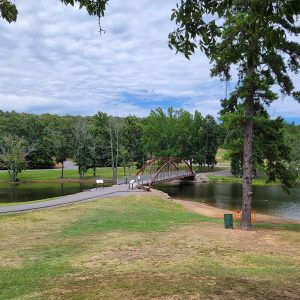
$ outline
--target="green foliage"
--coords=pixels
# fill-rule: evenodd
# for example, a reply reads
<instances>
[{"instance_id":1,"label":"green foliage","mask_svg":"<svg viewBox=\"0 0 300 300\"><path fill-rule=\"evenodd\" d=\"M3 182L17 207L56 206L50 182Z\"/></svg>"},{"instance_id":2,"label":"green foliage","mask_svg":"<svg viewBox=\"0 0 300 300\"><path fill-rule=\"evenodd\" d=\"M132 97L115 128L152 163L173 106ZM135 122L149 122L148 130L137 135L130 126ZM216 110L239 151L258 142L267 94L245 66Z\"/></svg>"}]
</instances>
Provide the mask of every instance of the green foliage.
<instances>
[{"instance_id":1,"label":"green foliage","mask_svg":"<svg viewBox=\"0 0 300 300\"><path fill-rule=\"evenodd\" d=\"M82 176L88 168L93 168L96 177L96 167L112 165L115 170L117 166L130 166L130 176L137 171L133 169L142 166L148 155L153 156L176 156L201 165L214 166L216 162L215 157L218 146L223 142L224 128L216 123L212 116L203 117L196 111L194 116L187 111L170 109L166 115L162 109L156 109L145 119L132 116L121 118L115 118L104 113L99 112L93 117L60 116L48 114L39 115L11 112L0 112L0 137L7 133L22 136L31 144L35 144L35 151L27 156L28 168L36 169L41 168L52 168L55 161L62 165L66 159L73 158L76 162L81 159L85 161ZM81 131L85 130L87 138L83 145L79 146L79 136L84 137L84 133L76 135L76 130ZM85 123L82 127L78 126L77 122ZM82 149L80 156L77 149ZM61 176L63 178L63 167Z\"/></svg>"},{"instance_id":2,"label":"green foliage","mask_svg":"<svg viewBox=\"0 0 300 300\"><path fill-rule=\"evenodd\" d=\"M220 138L219 140L220 127L216 122L212 116L202 117L200 113L196 111L193 117L189 112L182 110L174 110L169 107L167 116L161 108L154 111L151 111L150 115L145 122L143 141L146 150L151 156L174 157L179 157L202 166L203 165L207 165L213 167L216 163L216 153L219 146Z\"/></svg>"},{"instance_id":3,"label":"green foliage","mask_svg":"<svg viewBox=\"0 0 300 300\"><path fill-rule=\"evenodd\" d=\"M100 112L99 112L94 116L92 117L91 122L91 129L94 141L96 142L96 157L94 157L94 164L102 166L109 165L110 161L109 160L110 157L109 152L109 137L110 139L108 127L109 117L106 113Z\"/></svg>"},{"instance_id":4,"label":"green foliage","mask_svg":"<svg viewBox=\"0 0 300 300\"><path fill-rule=\"evenodd\" d=\"M89 15L93 16L97 16L99 19L104 16L104 13L106 9L109 0L58 0L61 2L66 5L70 5L74 6L75 4L79 4L79 9L85 8ZM17 19L18 12L17 8L15 4L13 4L11 0L0 0L0 12L3 19L10 23L16 21ZM102 31L101 27L100 26L100 31Z\"/></svg>"},{"instance_id":5,"label":"green foliage","mask_svg":"<svg viewBox=\"0 0 300 300\"><path fill-rule=\"evenodd\" d=\"M29 154L34 149L30 147L25 139L21 137L10 135L5 135L1 140L0 165L8 170L9 176L12 181L17 181L17 177L19 173L27 167L27 161L26 159Z\"/></svg>"},{"instance_id":6,"label":"green foliage","mask_svg":"<svg viewBox=\"0 0 300 300\"><path fill-rule=\"evenodd\" d=\"M78 118L78 119L73 129L73 139L74 143L73 148L73 157L78 167L79 174L81 179L83 179L85 174L91 165L92 163L92 155L91 150L92 140L92 136L91 131L86 120L82 118Z\"/></svg>"},{"instance_id":7,"label":"green foliage","mask_svg":"<svg viewBox=\"0 0 300 300\"><path fill-rule=\"evenodd\" d=\"M242 177L243 175L243 165L242 154L231 154L231 161L230 165L231 171L232 174L237 177Z\"/></svg>"},{"instance_id":8,"label":"green foliage","mask_svg":"<svg viewBox=\"0 0 300 300\"><path fill-rule=\"evenodd\" d=\"M143 142L145 146L145 150L152 156L176 157L177 152L175 147L175 141L178 133L175 130L175 123L177 119L176 112L174 117L174 112L172 109L168 109L168 114L167 116L161 108L157 108L156 110L152 110L150 114L147 118L145 122L143 138Z\"/></svg>"},{"instance_id":9,"label":"green foliage","mask_svg":"<svg viewBox=\"0 0 300 300\"><path fill-rule=\"evenodd\" d=\"M143 128L143 120L137 117L133 116L129 116L124 119L123 127L122 142L124 149L123 154L128 155L127 160L131 162L131 167L133 166L133 162L137 162L138 167L142 167L144 160L144 151L142 142Z\"/></svg>"},{"instance_id":10,"label":"green foliage","mask_svg":"<svg viewBox=\"0 0 300 300\"><path fill-rule=\"evenodd\" d=\"M169 45L189 58L197 48L203 51L213 64L211 71L212 76L218 76L224 80L229 80L231 76L231 69L236 68L239 78L236 88L229 98L223 101L224 112L235 113L236 126L243 126L243 174L242 227L246 229L251 227L252 175L252 165L254 157L252 153L253 141L253 127L256 114L279 97L273 91L274 85L279 85L281 94L293 96L298 102L300 93L295 89L289 72L297 73L300 67L300 44L288 38L292 35L297 35L300 31L300 27L297 21L300 11L300 1L296 0L276 1L269 1L253 0L249 1L237 0L181 0L179 5L173 11L172 17L177 25L177 29L169 35ZM292 180L291 172L278 159L283 152L279 151L275 155L276 163L271 162L267 169L270 180L280 177L285 187L289 187ZM272 143L277 144L276 138Z\"/></svg>"},{"instance_id":11,"label":"green foliage","mask_svg":"<svg viewBox=\"0 0 300 300\"><path fill-rule=\"evenodd\" d=\"M284 131L284 135L286 143L290 146L291 150L291 162L290 162L293 167L298 173L299 175L300 169L300 127L299 125L297 126L293 124L286 124Z\"/></svg>"},{"instance_id":12,"label":"green foliage","mask_svg":"<svg viewBox=\"0 0 300 300\"><path fill-rule=\"evenodd\" d=\"M177 30L170 34L169 39L170 47L174 47L189 58L198 46L214 63L212 75L217 76L219 75L226 79L230 79L230 70L231 66L237 66L240 78L239 84L227 103L227 107L236 105L237 99L246 99L251 89L257 103L269 103L276 99L276 95L272 91L270 87L276 83L280 86L282 93L298 97L299 93L294 91L294 87L288 73L288 69L296 73L299 67L300 47L298 43L288 40L288 35L300 33L300 27L296 25L296 19L300 12L300 2L296 0L279 1L275 3L271 1L262 2L258 0L246 1L234 0L226 1L220 0L214 1L204 0L181 0L180 4L173 11L172 17L178 26ZM249 73L250 67L253 71Z\"/></svg>"},{"instance_id":13,"label":"green foliage","mask_svg":"<svg viewBox=\"0 0 300 300\"><path fill-rule=\"evenodd\" d=\"M72 133L70 127L70 125L72 129L73 121L69 118L60 118L58 122L51 122L47 127L47 135L51 140L50 144L52 147L52 152L55 158L56 163L61 163L61 178L64 178L64 163L68 158L72 156L72 149L70 141L72 141Z\"/></svg>"},{"instance_id":14,"label":"green foliage","mask_svg":"<svg viewBox=\"0 0 300 300\"><path fill-rule=\"evenodd\" d=\"M201 113L200 115L196 110L194 119L201 124L196 124L196 129L199 133L195 135L196 139L194 144L193 142L194 151L195 155L195 162L200 165L206 165L212 168L216 163L216 155L219 145L220 147L219 141L220 143L219 136L219 130L220 126L218 126L215 120L211 115L207 115L206 117L202 118Z\"/></svg>"},{"instance_id":15,"label":"green foliage","mask_svg":"<svg viewBox=\"0 0 300 300\"><path fill-rule=\"evenodd\" d=\"M99 17L99 18L104 16L104 13L107 6L109 0L59 0L66 5L70 4L70 5L74 6L74 4L79 4L79 7L80 9L85 8L89 14L90 15L96 16Z\"/></svg>"},{"instance_id":16,"label":"green foliage","mask_svg":"<svg viewBox=\"0 0 300 300\"><path fill-rule=\"evenodd\" d=\"M270 182L280 181L285 189L291 188L294 184L298 176L294 169L290 166L291 156L291 148L286 142L284 137L285 125L282 118L278 118L274 120L267 119L263 117L264 118L256 118L255 123L256 128L254 142L254 153L257 153L256 158L257 162L262 165L264 170L268 177L267 181ZM258 157L260 153L262 157Z\"/></svg>"},{"instance_id":17,"label":"green foliage","mask_svg":"<svg viewBox=\"0 0 300 300\"><path fill-rule=\"evenodd\" d=\"M253 142L253 158L252 156L254 174L258 168L259 170L267 175L266 181L271 182L280 181L285 189L292 187L299 174L292 162L293 158L291 143L287 143L286 138L287 130L290 126L284 123L283 118L278 118L272 121L269 117L262 109L254 119ZM224 145L231 159L231 172L238 177L242 175L243 171L242 167L243 163L243 133L241 127L235 125L239 117L237 117L237 113L227 113L222 118L227 129L227 134Z\"/></svg>"},{"instance_id":18,"label":"green foliage","mask_svg":"<svg viewBox=\"0 0 300 300\"><path fill-rule=\"evenodd\" d=\"M59 117L61 116L47 114L39 115L11 112L4 112L0 111L0 136L7 134L15 135L24 137L30 144L35 144L35 151L29 154L27 159L29 168L53 168L53 158L58 156L55 146L56 137L54 138L58 133L63 133L59 136L61 140L66 139L69 149L71 143L70 130L75 122L75 117L67 116Z\"/></svg>"},{"instance_id":19,"label":"green foliage","mask_svg":"<svg viewBox=\"0 0 300 300\"><path fill-rule=\"evenodd\" d=\"M0 0L0 7L1 17L5 20L10 23L16 21L18 12L15 4L11 3L11 1L7 0Z\"/></svg>"}]
</instances>

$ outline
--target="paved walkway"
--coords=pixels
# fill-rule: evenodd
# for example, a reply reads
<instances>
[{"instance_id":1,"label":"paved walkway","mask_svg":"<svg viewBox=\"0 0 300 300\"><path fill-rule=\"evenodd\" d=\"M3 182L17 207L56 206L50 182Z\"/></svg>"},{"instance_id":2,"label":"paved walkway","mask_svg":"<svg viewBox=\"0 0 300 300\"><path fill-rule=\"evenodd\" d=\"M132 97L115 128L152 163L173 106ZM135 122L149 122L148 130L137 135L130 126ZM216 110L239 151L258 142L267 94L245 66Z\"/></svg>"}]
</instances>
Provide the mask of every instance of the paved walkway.
<instances>
[{"instance_id":1,"label":"paved walkway","mask_svg":"<svg viewBox=\"0 0 300 300\"><path fill-rule=\"evenodd\" d=\"M136 189L131 190L125 185L114 186L110 187L93 189L75 194L56 198L52 200L40 202L34 202L26 204L22 204L10 206L4 206L0 207L0 214L13 213L28 211L45 208L48 208L77 202L84 201L89 201L101 198L119 196L123 195L127 196L133 194L145 193L143 192L145 191Z\"/></svg>"}]
</instances>

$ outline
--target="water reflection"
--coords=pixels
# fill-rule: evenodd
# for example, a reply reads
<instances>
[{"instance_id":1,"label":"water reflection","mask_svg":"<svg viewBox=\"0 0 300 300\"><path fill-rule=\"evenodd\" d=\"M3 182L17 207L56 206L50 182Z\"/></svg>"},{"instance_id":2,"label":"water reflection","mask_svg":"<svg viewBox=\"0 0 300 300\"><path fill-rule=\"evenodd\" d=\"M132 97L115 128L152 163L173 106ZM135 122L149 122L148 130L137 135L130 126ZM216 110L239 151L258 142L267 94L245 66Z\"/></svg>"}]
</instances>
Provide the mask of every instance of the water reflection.
<instances>
[{"instance_id":1,"label":"water reflection","mask_svg":"<svg viewBox=\"0 0 300 300\"><path fill-rule=\"evenodd\" d=\"M5 203L24 202L49 198L72 194L96 187L96 183L76 182L50 183L12 183L2 182L0 185L0 203Z\"/></svg>"},{"instance_id":2,"label":"water reflection","mask_svg":"<svg viewBox=\"0 0 300 300\"><path fill-rule=\"evenodd\" d=\"M233 183L205 183L180 182L177 184L164 184L156 187L159 189L167 193L174 198L204 202L215 207L227 209L240 209L242 193L241 184ZM280 186L253 186L253 209L259 212L272 214L295 220L300 220L300 185L291 190L290 196L282 190Z\"/></svg>"}]
</instances>

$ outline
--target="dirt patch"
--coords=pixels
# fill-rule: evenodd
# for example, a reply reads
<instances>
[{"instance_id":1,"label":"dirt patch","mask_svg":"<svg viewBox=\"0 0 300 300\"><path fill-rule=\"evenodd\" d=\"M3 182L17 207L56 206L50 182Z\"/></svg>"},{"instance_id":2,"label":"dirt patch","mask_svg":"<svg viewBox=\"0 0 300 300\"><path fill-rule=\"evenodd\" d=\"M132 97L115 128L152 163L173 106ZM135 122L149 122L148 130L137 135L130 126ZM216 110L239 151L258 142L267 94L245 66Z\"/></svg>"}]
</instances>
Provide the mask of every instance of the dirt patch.
<instances>
[{"instance_id":1,"label":"dirt patch","mask_svg":"<svg viewBox=\"0 0 300 300\"><path fill-rule=\"evenodd\" d=\"M89 249L77 256L73 261L72 265L76 267L84 267L90 269L102 267L100 268L128 271L156 268L168 268L197 257L210 259L228 266L235 266L237 262L236 253L251 255L278 255L285 258L286 253L296 258L298 253L298 249L297 244L293 245L289 239L275 231L266 230L246 231L237 229L233 230L226 230L219 224L203 222L195 225L187 225L170 232L166 232L141 234L125 233L111 233L100 236L98 235L91 235L86 241L89 245Z\"/></svg>"},{"instance_id":2,"label":"dirt patch","mask_svg":"<svg viewBox=\"0 0 300 300\"><path fill-rule=\"evenodd\" d=\"M1 258L0 263L0 267L6 267L21 268L22 266L22 259L19 257L11 257L9 258Z\"/></svg>"}]
</instances>

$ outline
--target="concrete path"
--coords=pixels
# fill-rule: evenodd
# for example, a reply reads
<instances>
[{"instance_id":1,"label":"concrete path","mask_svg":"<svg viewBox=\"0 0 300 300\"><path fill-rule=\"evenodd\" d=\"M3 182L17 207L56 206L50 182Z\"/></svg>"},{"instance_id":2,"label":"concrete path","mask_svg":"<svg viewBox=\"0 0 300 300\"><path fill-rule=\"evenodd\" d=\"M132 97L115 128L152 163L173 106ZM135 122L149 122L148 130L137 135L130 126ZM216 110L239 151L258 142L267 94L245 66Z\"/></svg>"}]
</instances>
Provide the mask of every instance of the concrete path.
<instances>
[{"instance_id":1,"label":"concrete path","mask_svg":"<svg viewBox=\"0 0 300 300\"><path fill-rule=\"evenodd\" d=\"M71 160L66 160L64 163L64 169L67 170L77 170L78 168L78 166Z\"/></svg>"},{"instance_id":2,"label":"concrete path","mask_svg":"<svg viewBox=\"0 0 300 300\"><path fill-rule=\"evenodd\" d=\"M144 191L136 189L131 190L125 185L114 186L110 187L93 189L75 194L65 196L53 199L48 201L38 202L34 202L26 204L22 204L10 206L4 206L0 207L0 214L13 213L28 211L39 209L48 208L63 205L69 204L82 201L89 201L94 200L100 198L110 197L135 194L144 193Z\"/></svg>"}]
</instances>

